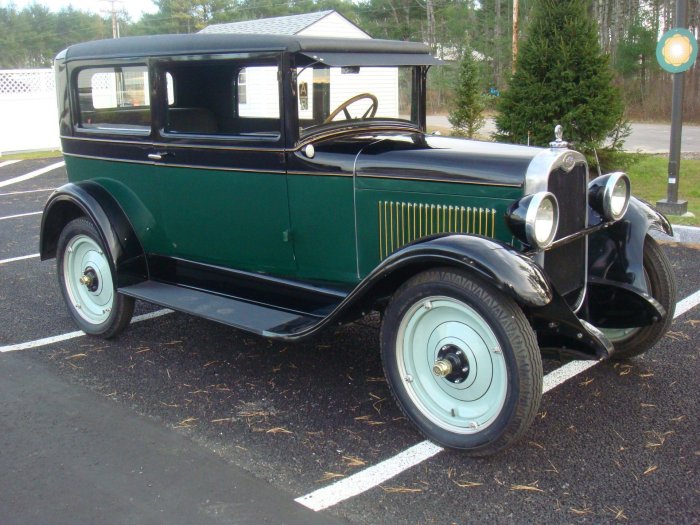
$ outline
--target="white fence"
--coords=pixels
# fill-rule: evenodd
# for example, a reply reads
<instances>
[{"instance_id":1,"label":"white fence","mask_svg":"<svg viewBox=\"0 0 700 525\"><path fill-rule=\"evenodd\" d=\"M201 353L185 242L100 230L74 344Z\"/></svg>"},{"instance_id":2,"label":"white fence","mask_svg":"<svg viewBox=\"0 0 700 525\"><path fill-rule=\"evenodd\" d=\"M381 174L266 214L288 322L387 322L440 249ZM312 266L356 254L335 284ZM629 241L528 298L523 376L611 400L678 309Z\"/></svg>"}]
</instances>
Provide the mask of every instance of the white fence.
<instances>
[{"instance_id":1,"label":"white fence","mask_svg":"<svg viewBox=\"0 0 700 525\"><path fill-rule=\"evenodd\" d=\"M33 70L0 70L0 154L8 152L33 150L56 149L60 147L54 73L52 69L35 69Z\"/></svg>"}]
</instances>

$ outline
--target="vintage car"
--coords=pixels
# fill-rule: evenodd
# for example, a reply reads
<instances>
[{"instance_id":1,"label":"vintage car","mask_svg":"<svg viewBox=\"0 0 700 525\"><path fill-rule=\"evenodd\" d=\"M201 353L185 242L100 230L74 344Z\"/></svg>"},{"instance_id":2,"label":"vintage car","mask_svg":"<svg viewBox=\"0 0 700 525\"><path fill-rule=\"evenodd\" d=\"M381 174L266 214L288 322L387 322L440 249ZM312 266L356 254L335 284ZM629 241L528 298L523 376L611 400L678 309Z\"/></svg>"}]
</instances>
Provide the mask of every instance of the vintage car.
<instances>
[{"instance_id":1,"label":"vintage car","mask_svg":"<svg viewBox=\"0 0 700 525\"><path fill-rule=\"evenodd\" d=\"M675 284L669 263L648 230L672 233L670 223L649 205L631 196L629 178L619 171L590 179L586 159L558 136L547 149L426 135L426 74L438 62L423 44L376 40L344 40L293 36L201 34L123 38L75 45L57 55L55 64L62 144L69 182L51 194L43 214L40 244L41 259L57 258L59 284L71 315L84 332L109 339L129 325L136 298L274 339L299 341L377 310L381 315L380 350L389 387L402 411L431 441L476 455L488 455L511 445L525 433L537 412L543 388L542 354L568 359L630 358L649 350L669 328L675 306Z\"/></svg>"}]
</instances>

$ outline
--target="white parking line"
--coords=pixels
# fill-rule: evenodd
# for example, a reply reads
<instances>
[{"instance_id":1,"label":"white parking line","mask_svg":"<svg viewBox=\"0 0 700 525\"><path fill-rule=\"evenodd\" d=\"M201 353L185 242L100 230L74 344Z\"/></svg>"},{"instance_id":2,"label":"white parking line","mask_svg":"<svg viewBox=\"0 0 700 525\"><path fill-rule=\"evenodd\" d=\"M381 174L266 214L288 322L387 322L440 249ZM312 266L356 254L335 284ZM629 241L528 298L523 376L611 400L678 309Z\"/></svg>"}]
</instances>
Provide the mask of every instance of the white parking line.
<instances>
[{"instance_id":1,"label":"white parking line","mask_svg":"<svg viewBox=\"0 0 700 525\"><path fill-rule=\"evenodd\" d=\"M53 191L56 189L54 188L46 188L42 189L30 190L1 193L0 192L0 197L17 195L24 194L42 192L48 192Z\"/></svg>"},{"instance_id":2,"label":"white parking line","mask_svg":"<svg viewBox=\"0 0 700 525\"><path fill-rule=\"evenodd\" d=\"M408 469L436 455L445 449L426 440L380 463L320 489L295 499L295 501L315 511L323 510L375 487ZM547 374L543 379L543 394L548 392L570 379L598 364L600 361L584 360L586 361L573 361ZM678 302L675 310L674 319L685 313L700 303L700 289L694 293Z\"/></svg>"},{"instance_id":3,"label":"white parking line","mask_svg":"<svg viewBox=\"0 0 700 525\"><path fill-rule=\"evenodd\" d=\"M359 494L392 478L404 471L430 458L445 449L428 441L423 441L389 459L333 484L296 499L295 501L315 511L320 511Z\"/></svg>"},{"instance_id":4,"label":"white parking line","mask_svg":"<svg viewBox=\"0 0 700 525\"><path fill-rule=\"evenodd\" d=\"M683 299L677 303L675 308L674 319L682 315L700 303L700 289L689 296Z\"/></svg>"},{"instance_id":5,"label":"white parking line","mask_svg":"<svg viewBox=\"0 0 700 525\"><path fill-rule=\"evenodd\" d=\"M42 211L38 211L36 212L32 212L20 214L12 215L8 216L0 217L0 220L4 220L18 218L29 216L38 215L43 213Z\"/></svg>"},{"instance_id":6,"label":"white parking line","mask_svg":"<svg viewBox=\"0 0 700 525\"><path fill-rule=\"evenodd\" d=\"M75 331L55 336L49 337L18 344L2 346L0 348L0 353L3 353L22 350L44 346L63 341L87 335L82 331ZM173 310L167 309L163 309L134 317L131 322L135 323L159 317L173 312Z\"/></svg>"},{"instance_id":7,"label":"white parking line","mask_svg":"<svg viewBox=\"0 0 700 525\"><path fill-rule=\"evenodd\" d=\"M9 160L1 162L0 163L0 168L19 162L22 159L18 159L16 160Z\"/></svg>"},{"instance_id":8,"label":"white parking line","mask_svg":"<svg viewBox=\"0 0 700 525\"><path fill-rule=\"evenodd\" d=\"M0 260L0 265L14 262L38 257L41 255L38 253L34 254L16 257L2 260Z\"/></svg>"},{"instance_id":9,"label":"white parking line","mask_svg":"<svg viewBox=\"0 0 700 525\"><path fill-rule=\"evenodd\" d=\"M4 187L30 179L49 172L64 166L66 162L61 161L50 165L33 171L24 175L19 176L0 182L0 187Z\"/></svg>"}]
</instances>

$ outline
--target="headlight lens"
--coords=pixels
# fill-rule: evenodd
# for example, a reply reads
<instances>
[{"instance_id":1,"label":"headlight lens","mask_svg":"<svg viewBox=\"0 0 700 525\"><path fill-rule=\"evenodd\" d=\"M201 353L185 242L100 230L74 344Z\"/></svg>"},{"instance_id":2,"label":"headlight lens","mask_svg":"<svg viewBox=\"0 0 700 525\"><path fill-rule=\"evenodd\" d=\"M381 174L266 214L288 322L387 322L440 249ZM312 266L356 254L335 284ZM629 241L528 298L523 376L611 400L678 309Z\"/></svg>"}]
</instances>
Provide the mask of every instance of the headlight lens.
<instances>
[{"instance_id":1,"label":"headlight lens","mask_svg":"<svg viewBox=\"0 0 700 525\"><path fill-rule=\"evenodd\" d=\"M589 204L600 214L607 220L618 220L624 216L628 207L631 194L631 186L630 181L627 175L621 172L617 172L599 177L590 182L589 187Z\"/></svg>"},{"instance_id":2,"label":"headlight lens","mask_svg":"<svg viewBox=\"0 0 700 525\"><path fill-rule=\"evenodd\" d=\"M624 175L613 181L609 181L610 191L606 186L606 197L604 200L604 205L609 214L612 219L616 220L622 217L625 213L629 202L630 192L630 180Z\"/></svg>"},{"instance_id":3,"label":"headlight lens","mask_svg":"<svg viewBox=\"0 0 700 525\"><path fill-rule=\"evenodd\" d=\"M526 234L529 244L538 248L546 248L551 244L556 234L558 223L558 204L555 196L548 192L541 192L534 195L528 206L526 217Z\"/></svg>"},{"instance_id":4,"label":"headlight lens","mask_svg":"<svg viewBox=\"0 0 700 525\"><path fill-rule=\"evenodd\" d=\"M559 215L557 198L551 192L538 192L524 197L512 204L506 213L506 221L510 229L518 239L536 249L545 249L553 242L557 231Z\"/></svg>"}]
</instances>

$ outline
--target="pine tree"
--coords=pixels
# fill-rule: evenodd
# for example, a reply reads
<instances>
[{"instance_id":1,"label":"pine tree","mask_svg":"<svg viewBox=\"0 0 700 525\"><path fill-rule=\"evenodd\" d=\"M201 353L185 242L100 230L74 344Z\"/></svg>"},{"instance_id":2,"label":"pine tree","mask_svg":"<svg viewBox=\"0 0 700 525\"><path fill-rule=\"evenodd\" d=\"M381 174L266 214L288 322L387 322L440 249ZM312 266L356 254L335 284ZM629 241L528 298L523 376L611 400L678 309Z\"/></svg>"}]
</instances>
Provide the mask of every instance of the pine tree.
<instances>
[{"instance_id":1,"label":"pine tree","mask_svg":"<svg viewBox=\"0 0 700 525\"><path fill-rule=\"evenodd\" d=\"M466 49L460 63L457 81L456 95L453 104L454 109L447 118L457 133L472 138L477 131L484 125L484 119L482 115L484 108L484 102L480 90L479 72L471 50Z\"/></svg>"},{"instance_id":2,"label":"pine tree","mask_svg":"<svg viewBox=\"0 0 700 525\"><path fill-rule=\"evenodd\" d=\"M498 106L500 113L496 120L499 138L512 142L525 143L528 139L532 145L547 145L553 138L553 130L556 123L563 126L565 139L573 142L578 149L586 151L601 145L624 113L620 92L614 85L608 56L603 54L599 45L596 22L588 14L590 1L580 0L539 0L533 9L533 15L526 41L522 45L508 89L502 93Z\"/></svg>"}]
</instances>

